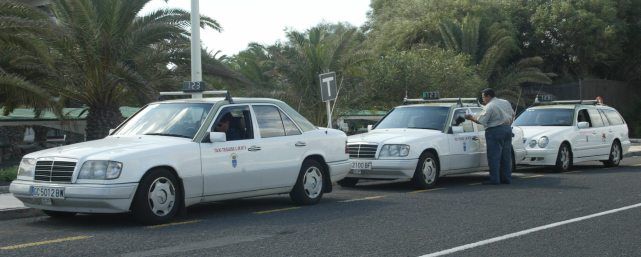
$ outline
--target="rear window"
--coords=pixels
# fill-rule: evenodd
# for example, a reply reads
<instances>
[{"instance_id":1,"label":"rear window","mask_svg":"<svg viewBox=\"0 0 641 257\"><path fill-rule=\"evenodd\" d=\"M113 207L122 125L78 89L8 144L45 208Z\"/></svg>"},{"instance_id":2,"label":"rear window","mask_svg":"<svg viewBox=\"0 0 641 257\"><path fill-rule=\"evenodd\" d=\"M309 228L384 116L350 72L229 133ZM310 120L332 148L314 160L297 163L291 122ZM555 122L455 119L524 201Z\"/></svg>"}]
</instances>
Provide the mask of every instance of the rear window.
<instances>
[{"instance_id":1,"label":"rear window","mask_svg":"<svg viewBox=\"0 0 641 257\"><path fill-rule=\"evenodd\" d=\"M623 119L620 115L616 110L608 109L602 109L607 119L611 125L621 125L625 123Z\"/></svg>"}]
</instances>

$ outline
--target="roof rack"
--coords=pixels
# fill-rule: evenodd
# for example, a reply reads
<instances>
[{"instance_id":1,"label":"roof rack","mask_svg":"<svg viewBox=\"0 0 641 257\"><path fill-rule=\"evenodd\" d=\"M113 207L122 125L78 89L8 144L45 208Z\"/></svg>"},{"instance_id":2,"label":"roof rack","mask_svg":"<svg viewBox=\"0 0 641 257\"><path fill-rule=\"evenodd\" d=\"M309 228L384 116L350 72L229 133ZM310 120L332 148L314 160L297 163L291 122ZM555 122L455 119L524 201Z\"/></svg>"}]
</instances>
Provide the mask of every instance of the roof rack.
<instances>
[{"instance_id":1,"label":"roof rack","mask_svg":"<svg viewBox=\"0 0 641 257\"><path fill-rule=\"evenodd\" d=\"M230 103L234 103L232 98L230 94L227 90L219 90L217 91L206 91L192 92L180 91L164 92L160 92L160 96L181 96L188 95L192 97L192 98L196 98L198 97L194 97L198 94L205 95L224 95L226 100Z\"/></svg>"},{"instance_id":2,"label":"roof rack","mask_svg":"<svg viewBox=\"0 0 641 257\"><path fill-rule=\"evenodd\" d=\"M535 100L534 105L555 105L572 104L576 104L595 105L601 105L603 104L599 104L597 100L570 100L550 101L541 101L540 102L538 98L536 99Z\"/></svg>"},{"instance_id":3,"label":"roof rack","mask_svg":"<svg viewBox=\"0 0 641 257\"><path fill-rule=\"evenodd\" d=\"M463 106L463 103L474 104L480 106L478 99L474 98L451 98L429 99L420 99L422 98L412 99L404 98L403 103L403 104L420 103L455 103L459 106Z\"/></svg>"}]
</instances>

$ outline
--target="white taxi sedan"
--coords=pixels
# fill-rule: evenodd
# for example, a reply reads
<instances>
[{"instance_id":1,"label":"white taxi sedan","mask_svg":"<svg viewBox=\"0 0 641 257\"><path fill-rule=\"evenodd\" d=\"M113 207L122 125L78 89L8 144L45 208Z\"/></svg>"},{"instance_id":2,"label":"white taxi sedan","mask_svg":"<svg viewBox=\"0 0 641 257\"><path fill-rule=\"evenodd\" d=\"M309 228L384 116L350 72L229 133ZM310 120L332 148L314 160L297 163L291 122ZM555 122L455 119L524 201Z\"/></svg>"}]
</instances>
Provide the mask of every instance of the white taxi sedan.
<instances>
[{"instance_id":1,"label":"white taxi sedan","mask_svg":"<svg viewBox=\"0 0 641 257\"><path fill-rule=\"evenodd\" d=\"M288 193L295 203L304 205L318 203L324 193L332 191L332 183L346 177L351 165L346 149L347 137L342 131L316 127L285 103L271 99L239 98L229 99L208 98L164 101L147 105L113 131L110 136L103 139L49 149L28 154L21 161L17 178L10 186L10 191L28 207L37 208L54 217L70 216L76 213L108 213L131 212L139 221L149 224L163 223L172 218L181 208L203 202L275 194Z\"/></svg>"},{"instance_id":2,"label":"white taxi sedan","mask_svg":"<svg viewBox=\"0 0 641 257\"><path fill-rule=\"evenodd\" d=\"M523 163L527 165L541 165L554 166L556 171L568 171L576 163L587 161L602 161L607 167L618 166L623 156L627 153L631 143L628 134L628 128L622 117L614 108L601 105L595 105L595 101L558 101L554 102L544 102L537 106L529 108L518 117L514 124L522 127L527 143L527 156Z\"/></svg>"},{"instance_id":3,"label":"white taxi sedan","mask_svg":"<svg viewBox=\"0 0 641 257\"><path fill-rule=\"evenodd\" d=\"M343 180L338 183L343 186L354 186L361 179L410 179L417 188L428 188L435 185L439 177L448 175L488 170L484 127L463 118L467 112L476 113L481 111L481 107L476 103L476 99L439 99L425 103L400 106L393 109L367 133L348 137L348 148L352 164L349 175ZM513 150L513 167L526 155L523 143L522 132L518 127L513 127Z\"/></svg>"}]
</instances>

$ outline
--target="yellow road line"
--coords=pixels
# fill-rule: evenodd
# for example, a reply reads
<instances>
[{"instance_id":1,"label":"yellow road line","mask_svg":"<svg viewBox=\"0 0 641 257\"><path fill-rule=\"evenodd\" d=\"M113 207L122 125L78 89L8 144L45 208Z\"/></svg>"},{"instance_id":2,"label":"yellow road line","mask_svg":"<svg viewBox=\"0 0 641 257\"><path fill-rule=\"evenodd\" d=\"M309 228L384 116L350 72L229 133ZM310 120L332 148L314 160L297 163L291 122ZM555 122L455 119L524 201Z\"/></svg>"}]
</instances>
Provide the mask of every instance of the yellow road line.
<instances>
[{"instance_id":1,"label":"yellow road line","mask_svg":"<svg viewBox=\"0 0 641 257\"><path fill-rule=\"evenodd\" d=\"M69 237L51 240L22 244L10 246L0 247L0 250L12 250L43 245L63 242L70 241L80 240L92 238L92 236L77 236L73 237Z\"/></svg>"},{"instance_id":2,"label":"yellow road line","mask_svg":"<svg viewBox=\"0 0 641 257\"><path fill-rule=\"evenodd\" d=\"M574 171L564 172L564 174L576 173L583 172L583 170L576 170Z\"/></svg>"},{"instance_id":3,"label":"yellow road line","mask_svg":"<svg viewBox=\"0 0 641 257\"><path fill-rule=\"evenodd\" d=\"M477 182L479 183L475 183L467 184L471 186L477 185L481 185L483 183L481 182Z\"/></svg>"},{"instance_id":4,"label":"yellow road line","mask_svg":"<svg viewBox=\"0 0 641 257\"><path fill-rule=\"evenodd\" d=\"M277 212L284 211L293 210L301 208L302 207L290 207L286 208L276 209L271 210L261 211L254 212L254 214L265 214Z\"/></svg>"},{"instance_id":5,"label":"yellow road line","mask_svg":"<svg viewBox=\"0 0 641 257\"><path fill-rule=\"evenodd\" d=\"M522 179L535 178L542 177L545 175L532 175L534 176L521 177Z\"/></svg>"},{"instance_id":6,"label":"yellow road line","mask_svg":"<svg viewBox=\"0 0 641 257\"><path fill-rule=\"evenodd\" d=\"M434 188L432 189L416 190L417 191L408 192L411 194L421 193L426 192L439 190L444 189L446 188Z\"/></svg>"},{"instance_id":7,"label":"yellow road line","mask_svg":"<svg viewBox=\"0 0 641 257\"><path fill-rule=\"evenodd\" d=\"M345 203L359 201L370 200L383 198L386 196L382 195L380 196L372 196L363 198L353 199L346 200L340 201L338 202Z\"/></svg>"},{"instance_id":8,"label":"yellow road line","mask_svg":"<svg viewBox=\"0 0 641 257\"><path fill-rule=\"evenodd\" d=\"M188 221L178 222L162 224L158 225L148 226L145 228L151 229L167 227L172 226L190 224L197 223L201 221L202 220L192 220Z\"/></svg>"}]
</instances>

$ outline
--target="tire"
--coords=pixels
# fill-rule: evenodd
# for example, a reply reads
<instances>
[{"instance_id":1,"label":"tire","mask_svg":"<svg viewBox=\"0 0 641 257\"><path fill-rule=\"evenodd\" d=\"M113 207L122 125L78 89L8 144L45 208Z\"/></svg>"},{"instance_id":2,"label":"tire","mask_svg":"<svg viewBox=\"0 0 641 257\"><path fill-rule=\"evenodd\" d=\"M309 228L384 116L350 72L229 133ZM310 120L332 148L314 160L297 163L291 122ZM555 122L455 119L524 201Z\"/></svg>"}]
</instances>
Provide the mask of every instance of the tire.
<instances>
[{"instance_id":1,"label":"tire","mask_svg":"<svg viewBox=\"0 0 641 257\"><path fill-rule=\"evenodd\" d=\"M359 179L357 178L345 178L337 182L340 186L345 187L355 187L358 182Z\"/></svg>"},{"instance_id":2,"label":"tire","mask_svg":"<svg viewBox=\"0 0 641 257\"><path fill-rule=\"evenodd\" d=\"M412 181L416 188L423 189L433 188L437 182L440 174L440 166L437 159L432 152L425 152L420 156Z\"/></svg>"},{"instance_id":3,"label":"tire","mask_svg":"<svg viewBox=\"0 0 641 257\"><path fill-rule=\"evenodd\" d=\"M65 219L73 217L76 215L76 212L72 212L56 211L46 210L42 210L43 212L44 213L52 218L59 219Z\"/></svg>"},{"instance_id":4,"label":"tire","mask_svg":"<svg viewBox=\"0 0 641 257\"><path fill-rule=\"evenodd\" d=\"M556 163L554 168L556 172L566 172L570 170L572 166L572 153L570 148L568 144L567 143L563 143L560 147L557 156Z\"/></svg>"},{"instance_id":5,"label":"tire","mask_svg":"<svg viewBox=\"0 0 641 257\"><path fill-rule=\"evenodd\" d=\"M135 219L141 223L147 225L152 225L164 223L170 221L176 214L179 210L182 202L182 196L181 191L178 186L177 179L172 173L164 169L158 169L144 176L139 185L132 205L132 212Z\"/></svg>"},{"instance_id":6,"label":"tire","mask_svg":"<svg viewBox=\"0 0 641 257\"><path fill-rule=\"evenodd\" d=\"M318 203L322 198L325 185L324 184L324 167L318 162L311 159L306 159L303 163L295 185L290 194L292 201L298 205L312 205Z\"/></svg>"},{"instance_id":7,"label":"tire","mask_svg":"<svg viewBox=\"0 0 641 257\"><path fill-rule=\"evenodd\" d=\"M608 160L603 162L606 167L618 167L622 158L622 150L621 145L616 140L612 145Z\"/></svg>"}]
</instances>

